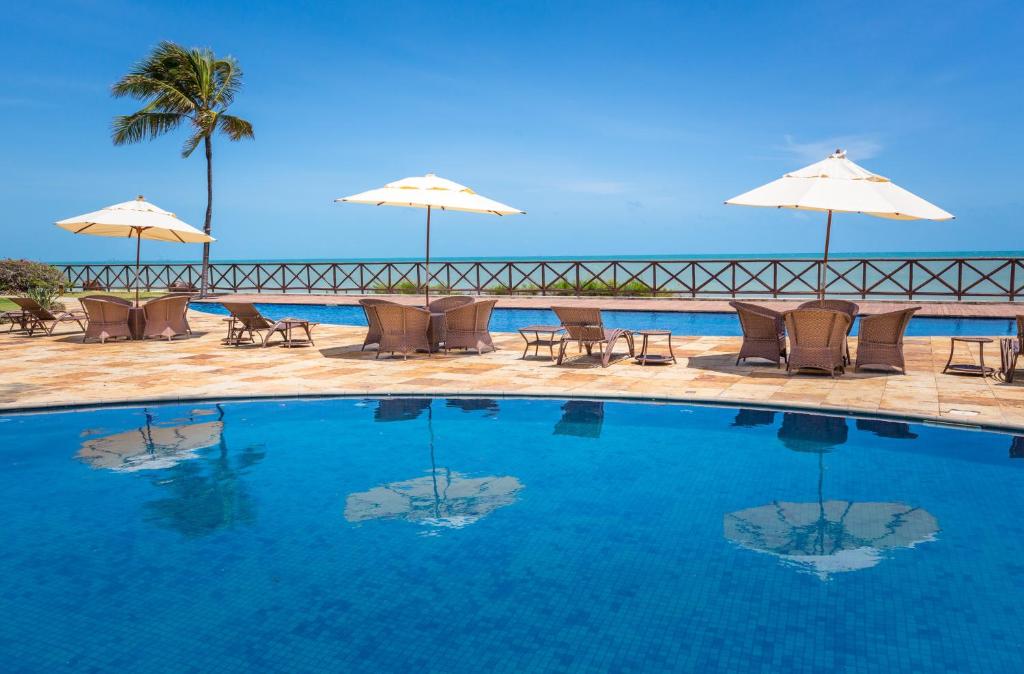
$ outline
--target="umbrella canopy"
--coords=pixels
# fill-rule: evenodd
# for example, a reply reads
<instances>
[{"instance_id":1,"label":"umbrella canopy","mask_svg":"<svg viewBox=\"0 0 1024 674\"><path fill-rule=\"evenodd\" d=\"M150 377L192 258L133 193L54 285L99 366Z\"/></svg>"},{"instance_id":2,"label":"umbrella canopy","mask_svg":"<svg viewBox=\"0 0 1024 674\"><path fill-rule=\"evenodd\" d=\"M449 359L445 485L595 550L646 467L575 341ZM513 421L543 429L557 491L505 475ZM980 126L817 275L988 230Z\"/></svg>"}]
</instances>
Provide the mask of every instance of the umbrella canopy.
<instances>
[{"instance_id":1,"label":"umbrella canopy","mask_svg":"<svg viewBox=\"0 0 1024 674\"><path fill-rule=\"evenodd\" d=\"M175 214L160 208L148 202L140 195L134 200L108 206L99 210L56 222L57 226L77 234L112 237L139 238L182 243L202 243L214 241L212 237L177 218Z\"/></svg>"},{"instance_id":2,"label":"umbrella canopy","mask_svg":"<svg viewBox=\"0 0 1024 674\"><path fill-rule=\"evenodd\" d=\"M97 236L131 238L136 238L136 268L135 272L136 304L139 300L139 273L141 249L141 239L147 239L181 243L205 243L215 241L213 237L180 220L174 214L146 201L140 194L135 200L115 204L102 209L56 222L57 226L76 234L85 234Z\"/></svg>"},{"instance_id":3,"label":"umbrella canopy","mask_svg":"<svg viewBox=\"0 0 1024 674\"><path fill-rule=\"evenodd\" d=\"M507 215L524 214L525 212L482 196L465 186L432 174L423 176L411 177L389 183L383 187L334 200L339 202L423 208L491 214L502 216Z\"/></svg>"},{"instance_id":4,"label":"umbrella canopy","mask_svg":"<svg viewBox=\"0 0 1024 674\"><path fill-rule=\"evenodd\" d=\"M823 160L793 172L765 185L727 200L725 204L820 211L828 212L824 259L819 279L819 296L824 297L824 279L828 261L828 250L833 212L861 213L889 219L904 220L926 219L939 221L953 219L953 215L896 185L887 178L873 173L847 159L845 151L838 150Z\"/></svg>"},{"instance_id":5,"label":"umbrella canopy","mask_svg":"<svg viewBox=\"0 0 1024 674\"><path fill-rule=\"evenodd\" d=\"M490 214L501 216L526 213L523 211L482 196L465 186L429 173L421 177L411 177L389 183L383 187L334 200L339 202L420 208L427 208L426 229L426 254L425 258L426 278L426 300L429 304L430 270L430 235L431 211L435 209Z\"/></svg>"},{"instance_id":6,"label":"umbrella canopy","mask_svg":"<svg viewBox=\"0 0 1024 674\"><path fill-rule=\"evenodd\" d=\"M844 150L837 151L823 160L787 174L774 181L728 200L725 204L752 206L855 213L862 213L884 218L903 220L925 219L930 220L950 220L953 215L898 186L885 177L872 173L848 159Z\"/></svg>"},{"instance_id":7,"label":"umbrella canopy","mask_svg":"<svg viewBox=\"0 0 1024 674\"><path fill-rule=\"evenodd\" d=\"M919 543L934 540L939 529L937 519L925 510L900 503L876 502L860 503L830 500L811 503L774 502L770 504L726 514L723 523L725 537L745 548L777 556L783 563L795 565L827 581L830 574L852 571L873 567L882 559L885 549L912 548Z\"/></svg>"}]
</instances>

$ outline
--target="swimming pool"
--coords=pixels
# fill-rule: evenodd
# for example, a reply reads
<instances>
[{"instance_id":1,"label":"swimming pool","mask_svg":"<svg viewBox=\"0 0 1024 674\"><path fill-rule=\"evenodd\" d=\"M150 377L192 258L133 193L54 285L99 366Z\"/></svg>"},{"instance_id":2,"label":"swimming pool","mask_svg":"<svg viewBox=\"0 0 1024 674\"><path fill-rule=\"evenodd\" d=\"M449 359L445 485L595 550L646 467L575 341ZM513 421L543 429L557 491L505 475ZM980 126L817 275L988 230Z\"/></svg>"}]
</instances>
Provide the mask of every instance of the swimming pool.
<instances>
[{"instance_id":1,"label":"swimming pool","mask_svg":"<svg viewBox=\"0 0 1024 674\"><path fill-rule=\"evenodd\" d=\"M0 549L0 660L5 671L341 671L345 672L730 671L1010 672L1024 669L1021 622L1024 612L1024 443L1013 436L903 423L744 409L590 401L387 398L209 403L0 416L0 481L4 542Z\"/></svg>"},{"instance_id":2,"label":"swimming pool","mask_svg":"<svg viewBox=\"0 0 1024 674\"><path fill-rule=\"evenodd\" d=\"M614 310L602 312L608 327L639 329L656 328L669 329L678 335L719 336L737 336L741 334L738 319L734 313L629 311ZM1016 335L1015 321L1008 319L914 317L908 327L907 334L911 336L987 336ZM366 326L361 306L287 304L257 304L260 311L270 318L294 317L321 323ZM497 308L493 313L490 328L496 332L515 332L518 328L533 324L558 324L553 311L544 309ZM222 315L228 314L220 304L191 304L191 309ZM858 328L855 322L854 335Z\"/></svg>"}]
</instances>

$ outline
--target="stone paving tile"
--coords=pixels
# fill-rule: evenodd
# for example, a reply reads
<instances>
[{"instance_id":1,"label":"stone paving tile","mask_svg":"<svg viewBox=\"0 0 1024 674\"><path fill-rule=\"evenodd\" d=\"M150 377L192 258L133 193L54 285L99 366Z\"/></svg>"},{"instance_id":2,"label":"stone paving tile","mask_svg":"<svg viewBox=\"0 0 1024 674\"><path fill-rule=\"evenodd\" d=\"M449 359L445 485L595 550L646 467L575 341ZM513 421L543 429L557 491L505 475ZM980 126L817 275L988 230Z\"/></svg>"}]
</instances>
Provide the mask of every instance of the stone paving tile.
<instances>
[{"instance_id":1,"label":"stone paving tile","mask_svg":"<svg viewBox=\"0 0 1024 674\"><path fill-rule=\"evenodd\" d=\"M596 358L576 357L560 368L546 358L520 359L522 342L517 334L495 334L499 351L481 356L458 353L375 359L375 351L360 351L363 329L323 324L316 329L316 347L290 349L223 346L220 317L191 313L195 337L181 340L82 344L80 336L68 333L34 337L0 332L0 350L5 376L0 388L0 409L192 398L405 393L622 397L753 403L827 410L878 412L953 422L1024 428L1024 375L1013 385L998 380L940 374L948 354L949 338L906 338L909 375L850 372L838 378L811 374L787 375L784 369L754 363L734 364L740 338L674 336L678 365L641 367L626 357L603 369Z\"/></svg>"}]
</instances>

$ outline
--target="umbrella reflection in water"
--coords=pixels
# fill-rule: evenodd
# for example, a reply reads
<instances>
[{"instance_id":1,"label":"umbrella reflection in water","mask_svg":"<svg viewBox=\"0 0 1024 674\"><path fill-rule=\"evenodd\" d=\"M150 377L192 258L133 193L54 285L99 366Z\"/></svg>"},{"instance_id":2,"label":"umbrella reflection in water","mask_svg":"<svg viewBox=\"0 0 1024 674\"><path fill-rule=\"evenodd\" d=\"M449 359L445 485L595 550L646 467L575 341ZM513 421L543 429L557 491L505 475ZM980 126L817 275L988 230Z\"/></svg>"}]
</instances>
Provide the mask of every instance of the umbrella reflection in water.
<instances>
[{"instance_id":1,"label":"umbrella reflection in water","mask_svg":"<svg viewBox=\"0 0 1024 674\"><path fill-rule=\"evenodd\" d=\"M146 410L146 425L135 430L84 441L76 457L93 467L122 473L146 471L151 476L153 486L161 490L161 497L146 503L147 521L172 529L188 537L204 536L222 528L256 520L253 503L241 478L265 456L261 446L251 446L231 456L224 435L224 408L217 404L214 409L196 409L185 419L176 419L170 424L155 422L153 413ZM216 421L196 421L196 418L215 414ZM212 447L218 447L216 452L201 452Z\"/></svg>"},{"instance_id":2,"label":"umbrella reflection in water","mask_svg":"<svg viewBox=\"0 0 1024 674\"><path fill-rule=\"evenodd\" d=\"M431 399L406 399L402 405L396 405L397 400L379 400L375 418L379 421L413 420L426 410L431 468L426 476L384 484L364 492L350 494L347 499L344 514L347 521L355 523L378 519L401 519L413 523L442 528L461 528L476 522L498 508L514 503L523 485L517 478L510 476L471 477L436 464ZM497 403L487 400L488 404L471 406L488 414L497 413ZM448 405L470 411L465 406L448 401Z\"/></svg>"},{"instance_id":3,"label":"umbrella reflection in water","mask_svg":"<svg viewBox=\"0 0 1024 674\"><path fill-rule=\"evenodd\" d=\"M848 429L846 418L786 413L778 436L785 446L795 451L817 453L819 466L818 499L815 503L779 502L726 514L723 523L725 537L747 549L774 555L784 562L809 572L826 581L831 574L870 568L879 563L886 549L911 548L920 543L934 540L939 529L937 520L925 510L895 502L856 502L824 499L824 470L823 455L847 440Z\"/></svg>"},{"instance_id":4,"label":"umbrella reflection in water","mask_svg":"<svg viewBox=\"0 0 1024 674\"><path fill-rule=\"evenodd\" d=\"M221 420L175 425L155 424L153 414L145 410L145 426L130 431L89 439L82 443L76 457L93 467L122 472L130 472L168 468L179 462L199 458L197 451L219 444L223 433L223 424Z\"/></svg>"}]
</instances>

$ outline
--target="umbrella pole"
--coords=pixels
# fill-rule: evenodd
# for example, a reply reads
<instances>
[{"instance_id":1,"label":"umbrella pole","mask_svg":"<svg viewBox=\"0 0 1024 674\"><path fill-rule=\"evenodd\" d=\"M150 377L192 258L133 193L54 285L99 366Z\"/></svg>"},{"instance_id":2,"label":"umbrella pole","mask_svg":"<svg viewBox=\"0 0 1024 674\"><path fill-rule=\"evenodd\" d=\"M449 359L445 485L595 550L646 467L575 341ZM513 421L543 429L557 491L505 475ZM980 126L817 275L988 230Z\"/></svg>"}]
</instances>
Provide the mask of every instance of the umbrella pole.
<instances>
[{"instance_id":1,"label":"umbrella pole","mask_svg":"<svg viewBox=\"0 0 1024 674\"><path fill-rule=\"evenodd\" d=\"M139 307L139 294L140 272L140 260L141 238L141 229L136 229L137 244L135 272L135 306Z\"/></svg>"},{"instance_id":2,"label":"umbrella pole","mask_svg":"<svg viewBox=\"0 0 1024 674\"><path fill-rule=\"evenodd\" d=\"M819 275L819 300L824 302L827 272L830 238L833 211L828 209L826 236L823 263Z\"/></svg>"},{"instance_id":3,"label":"umbrella pole","mask_svg":"<svg viewBox=\"0 0 1024 674\"><path fill-rule=\"evenodd\" d=\"M431 208L428 204L427 209L426 236L426 246L425 269L426 273L425 294L425 305L429 310L430 274L430 234L431 212Z\"/></svg>"}]
</instances>

